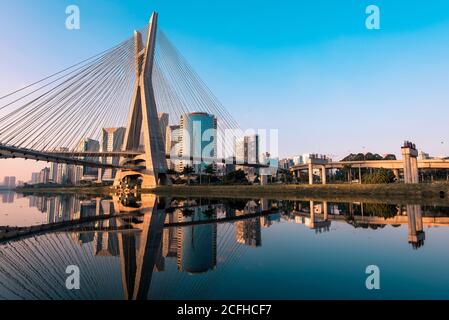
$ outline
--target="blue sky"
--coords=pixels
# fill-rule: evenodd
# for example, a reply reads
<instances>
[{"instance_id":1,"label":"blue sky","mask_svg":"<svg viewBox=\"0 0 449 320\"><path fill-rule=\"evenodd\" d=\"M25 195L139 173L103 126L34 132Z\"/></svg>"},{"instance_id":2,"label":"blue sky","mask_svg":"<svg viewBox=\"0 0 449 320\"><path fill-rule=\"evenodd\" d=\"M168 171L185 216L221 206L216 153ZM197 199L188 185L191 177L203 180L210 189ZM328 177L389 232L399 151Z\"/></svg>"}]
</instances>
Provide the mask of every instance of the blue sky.
<instances>
[{"instance_id":1,"label":"blue sky","mask_svg":"<svg viewBox=\"0 0 449 320\"><path fill-rule=\"evenodd\" d=\"M436 155L449 154L449 132L447 128L449 92L449 2L444 0L387 1L373 0L318 0L312 1L290 0L232 0L222 1L200 0L126 0L17 0L0 2L0 36L3 45L0 54L0 95L63 68L110 47L131 35L133 30L144 26L153 10L160 12L160 26L185 56L225 106L244 128L279 128L281 156L312 152L323 153L341 157L350 152L371 151L381 153L398 153L403 139L412 139L423 150ZM65 28L65 7L71 4L79 5L81 12L81 31L70 31ZM378 5L381 13L381 30L366 30L365 25L365 8L371 4Z\"/></svg>"}]
</instances>

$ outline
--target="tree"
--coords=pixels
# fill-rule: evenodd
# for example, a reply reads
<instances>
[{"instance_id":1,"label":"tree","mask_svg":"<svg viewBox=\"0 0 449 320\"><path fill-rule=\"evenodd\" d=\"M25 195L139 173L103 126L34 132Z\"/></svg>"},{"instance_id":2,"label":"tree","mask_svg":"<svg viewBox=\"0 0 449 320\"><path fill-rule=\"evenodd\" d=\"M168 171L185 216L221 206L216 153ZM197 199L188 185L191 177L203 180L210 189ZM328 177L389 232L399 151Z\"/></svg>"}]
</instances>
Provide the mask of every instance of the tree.
<instances>
[{"instance_id":1,"label":"tree","mask_svg":"<svg viewBox=\"0 0 449 320\"><path fill-rule=\"evenodd\" d=\"M246 174L243 170L239 169L239 170L231 172L225 175L224 179L224 183L227 184L246 184L248 183L248 179L246 178Z\"/></svg>"},{"instance_id":2,"label":"tree","mask_svg":"<svg viewBox=\"0 0 449 320\"><path fill-rule=\"evenodd\" d=\"M397 160L396 156L393 154L388 154L382 159L385 160Z\"/></svg>"},{"instance_id":3,"label":"tree","mask_svg":"<svg viewBox=\"0 0 449 320\"><path fill-rule=\"evenodd\" d=\"M211 181L211 176L214 176L216 173L215 165L214 164L210 164L205 167L204 171L208 176L208 183L212 182Z\"/></svg>"},{"instance_id":4,"label":"tree","mask_svg":"<svg viewBox=\"0 0 449 320\"><path fill-rule=\"evenodd\" d=\"M214 175L216 172L216 170L214 164L209 164L211 165L207 165L204 170L205 173L210 175Z\"/></svg>"},{"instance_id":5,"label":"tree","mask_svg":"<svg viewBox=\"0 0 449 320\"><path fill-rule=\"evenodd\" d=\"M188 179L188 184L190 184L190 176L194 171L194 169L190 166L187 165L183 167L182 173L185 177L186 175Z\"/></svg>"},{"instance_id":6,"label":"tree","mask_svg":"<svg viewBox=\"0 0 449 320\"><path fill-rule=\"evenodd\" d=\"M394 183L395 181L395 176L392 170L382 168L377 170L376 170L372 173L365 174L363 177L362 182L365 184L385 184Z\"/></svg>"},{"instance_id":7,"label":"tree","mask_svg":"<svg viewBox=\"0 0 449 320\"><path fill-rule=\"evenodd\" d=\"M287 184L288 183L292 183L294 178L292 173L290 171L286 170L282 170L281 173L281 180L282 182Z\"/></svg>"}]
</instances>

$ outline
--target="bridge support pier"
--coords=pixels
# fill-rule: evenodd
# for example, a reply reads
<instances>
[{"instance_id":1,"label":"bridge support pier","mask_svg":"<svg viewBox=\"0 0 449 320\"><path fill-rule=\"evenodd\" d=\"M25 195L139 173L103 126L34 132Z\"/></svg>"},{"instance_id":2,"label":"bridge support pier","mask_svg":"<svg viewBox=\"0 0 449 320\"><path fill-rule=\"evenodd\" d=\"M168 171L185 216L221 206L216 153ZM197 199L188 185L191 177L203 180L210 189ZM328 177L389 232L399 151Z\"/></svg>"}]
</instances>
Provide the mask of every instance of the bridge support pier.
<instances>
[{"instance_id":1,"label":"bridge support pier","mask_svg":"<svg viewBox=\"0 0 449 320\"><path fill-rule=\"evenodd\" d=\"M358 171L359 180L359 184L362 184L362 173L361 166L359 166Z\"/></svg>"},{"instance_id":2,"label":"bridge support pier","mask_svg":"<svg viewBox=\"0 0 449 320\"><path fill-rule=\"evenodd\" d=\"M309 163L308 166L309 183L309 185L313 185L314 184L313 177L313 164L311 163Z\"/></svg>"},{"instance_id":3,"label":"bridge support pier","mask_svg":"<svg viewBox=\"0 0 449 320\"><path fill-rule=\"evenodd\" d=\"M327 184L327 180L326 169L325 165L322 165L321 168L321 174L322 180L322 184L325 185Z\"/></svg>"},{"instance_id":4,"label":"bridge support pier","mask_svg":"<svg viewBox=\"0 0 449 320\"><path fill-rule=\"evenodd\" d=\"M402 157L403 155L404 169L404 182L407 184L412 184L419 183L418 166L417 158L418 156L418 152L416 148L415 144L408 141L406 141L401 149Z\"/></svg>"}]
</instances>

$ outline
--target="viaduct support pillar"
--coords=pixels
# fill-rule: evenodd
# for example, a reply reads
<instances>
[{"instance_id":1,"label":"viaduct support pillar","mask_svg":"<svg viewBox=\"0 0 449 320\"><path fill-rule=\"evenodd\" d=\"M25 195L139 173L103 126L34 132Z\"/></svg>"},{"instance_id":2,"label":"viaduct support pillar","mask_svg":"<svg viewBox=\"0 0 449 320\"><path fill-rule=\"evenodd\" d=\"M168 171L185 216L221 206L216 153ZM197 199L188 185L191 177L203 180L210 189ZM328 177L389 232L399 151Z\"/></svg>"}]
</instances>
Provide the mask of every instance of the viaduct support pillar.
<instances>
[{"instance_id":1,"label":"viaduct support pillar","mask_svg":"<svg viewBox=\"0 0 449 320\"><path fill-rule=\"evenodd\" d=\"M313 167L312 163L309 163L308 167L309 183L311 185L313 185L314 184L313 179Z\"/></svg>"},{"instance_id":2,"label":"viaduct support pillar","mask_svg":"<svg viewBox=\"0 0 449 320\"><path fill-rule=\"evenodd\" d=\"M404 169L404 182L407 184L413 184L419 182L418 169L418 165L417 160L418 152L414 143L406 141L401 149L402 157L403 155Z\"/></svg>"},{"instance_id":3,"label":"viaduct support pillar","mask_svg":"<svg viewBox=\"0 0 449 320\"><path fill-rule=\"evenodd\" d=\"M327 178L326 171L326 167L323 165L321 168L322 184L325 185L327 184Z\"/></svg>"},{"instance_id":4,"label":"viaduct support pillar","mask_svg":"<svg viewBox=\"0 0 449 320\"><path fill-rule=\"evenodd\" d=\"M359 184L362 184L362 175L361 168L360 165L358 169L359 177Z\"/></svg>"}]
</instances>

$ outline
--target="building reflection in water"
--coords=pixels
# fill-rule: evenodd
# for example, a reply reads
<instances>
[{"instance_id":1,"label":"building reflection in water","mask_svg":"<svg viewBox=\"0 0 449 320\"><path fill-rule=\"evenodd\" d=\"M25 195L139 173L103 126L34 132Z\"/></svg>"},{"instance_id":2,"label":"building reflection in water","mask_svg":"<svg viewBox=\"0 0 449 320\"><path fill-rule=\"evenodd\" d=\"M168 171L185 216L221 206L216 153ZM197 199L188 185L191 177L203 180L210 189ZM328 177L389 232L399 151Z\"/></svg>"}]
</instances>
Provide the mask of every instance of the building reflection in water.
<instances>
[{"instance_id":1,"label":"building reflection in water","mask_svg":"<svg viewBox=\"0 0 449 320\"><path fill-rule=\"evenodd\" d=\"M13 203L14 201L14 197L15 193L10 191L3 191L0 193L2 198L2 203L6 204L7 203Z\"/></svg>"},{"instance_id":2,"label":"building reflection in water","mask_svg":"<svg viewBox=\"0 0 449 320\"><path fill-rule=\"evenodd\" d=\"M254 247L262 246L261 231L261 220L264 218L255 218L244 221L239 221L235 223L236 235L236 240L238 243ZM236 216L244 216L249 214L253 214L258 212L259 206L255 201L249 201L243 210L236 210L235 213ZM262 199L261 201L262 203L266 200Z\"/></svg>"},{"instance_id":3,"label":"building reflection in water","mask_svg":"<svg viewBox=\"0 0 449 320\"><path fill-rule=\"evenodd\" d=\"M141 195L134 198L83 198L76 196L63 195L45 197L29 196L29 205L45 213L49 224L92 217L120 215L116 217L85 223L79 229L68 232L72 244L82 248L90 247L92 259L111 258L118 262L121 281L122 298L135 300L146 299L152 295L150 291L155 274L164 273L168 265L174 262L178 273L184 273L192 276L209 274L226 261L225 255L233 255L238 248L260 247L262 243L262 229L284 221L302 224L317 233L330 232L331 221L340 221L351 224L356 228L381 228L388 224L394 226L408 224L408 241L416 249L423 246L425 237L424 229L423 207L419 205L398 206L394 205L353 203L331 203L324 201L272 201L265 199L232 202L204 200L192 200L159 198L154 195ZM55 261L66 261L61 258L77 251L73 248L66 248L67 242L58 239L60 247L51 244L53 255L61 254L61 257L51 257ZM224 235L220 238L218 220L232 219L233 226L231 238ZM28 281L30 269L24 271L24 275L14 280L15 284ZM220 249L219 239L233 239L227 242L225 247ZM43 267L48 261L39 261L39 254L32 257ZM11 270L19 268L21 261L17 261L18 267L12 264L14 259L10 259ZM36 273L31 277L43 277L40 281L46 281L45 275ZM426 208L426 212L431 216L437 209ZM50 253L40 252L44 258L50 257ZM11 241L6 248L13 248L15 243ZM36 247L35 240L29 240L31 246ZM7 265L2 265L3 271L6 275ZM436 218L427 223L438 223Z\"/></svg>"}]
</instances>

